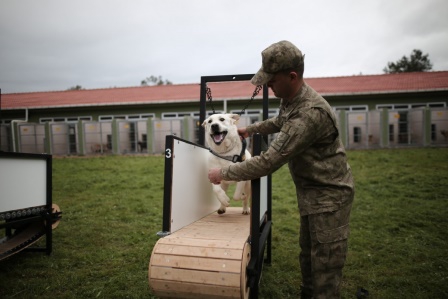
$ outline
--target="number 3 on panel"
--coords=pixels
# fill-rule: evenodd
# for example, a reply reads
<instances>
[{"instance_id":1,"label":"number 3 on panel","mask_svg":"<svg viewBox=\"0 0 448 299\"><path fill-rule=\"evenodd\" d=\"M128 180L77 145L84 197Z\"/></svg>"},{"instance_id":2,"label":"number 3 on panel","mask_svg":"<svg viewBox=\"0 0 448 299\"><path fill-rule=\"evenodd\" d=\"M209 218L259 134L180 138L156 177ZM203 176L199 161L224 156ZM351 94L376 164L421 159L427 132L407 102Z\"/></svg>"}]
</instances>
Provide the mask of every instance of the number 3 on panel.
<instances>
[{"instance_id":1,"label":"number 3 on panel","mask_svg":"<svg viewBox=\"0 0 448 299\"><path fill-rule=\"evenodd\" d=\"M172 155L171 154L171 149L167 148L166 151L166 158L170 159Z\"/></svg>"}]
</instances>

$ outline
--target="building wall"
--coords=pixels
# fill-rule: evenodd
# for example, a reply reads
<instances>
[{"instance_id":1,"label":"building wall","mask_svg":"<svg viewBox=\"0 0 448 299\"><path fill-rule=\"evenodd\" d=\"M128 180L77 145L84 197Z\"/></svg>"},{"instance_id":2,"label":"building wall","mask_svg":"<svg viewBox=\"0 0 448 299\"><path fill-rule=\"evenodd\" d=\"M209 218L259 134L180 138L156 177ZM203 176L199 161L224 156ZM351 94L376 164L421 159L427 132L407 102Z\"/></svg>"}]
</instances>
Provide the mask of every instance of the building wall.
<instances>
[{"instance_id":1,"label":"building wall","mask_svg":"<svg viewBox=\"0 0 448 299\"><path fill-rule=\"evenodd\" d=\"M165 135L175 135L186 140L197 143L199 141L198 128L200 124L190 116L185 116L181 119L163 119L149 118L142 120L115 119L110 121L92 121L64 122L30 123L24 121L1 125L2 134L10 137L2 138L2 150L29 153L46 153L56 155L122 154L136 154L140 153L163 154L165 147ZM337 110L336 112L341 139L347 149L393 148L398 147L448 146L448 108L419 108L408 110L389 110L385 108L381 110L365 111L353 111ZM261 115L247 115L242 115L238 126L245 126L261 119Z\"/></svg>"}]
</instances>

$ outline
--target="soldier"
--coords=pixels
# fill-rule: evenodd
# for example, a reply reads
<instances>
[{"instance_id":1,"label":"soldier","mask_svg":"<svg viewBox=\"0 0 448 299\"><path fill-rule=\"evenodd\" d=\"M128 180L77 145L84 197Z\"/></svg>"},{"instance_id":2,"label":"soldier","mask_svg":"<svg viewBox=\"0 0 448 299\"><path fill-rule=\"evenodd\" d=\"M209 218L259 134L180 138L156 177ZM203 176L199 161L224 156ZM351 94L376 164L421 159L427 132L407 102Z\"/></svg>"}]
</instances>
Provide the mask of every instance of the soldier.
<instances>
[{"instance_id":1,"label":"soldier","mask_svg":"<svg viewBox=\"0 0 448 299\"><path fill-rule=\"evenodd\" d=\"M251 81L254 85L266 84L281 101L279 116L239 129L239 133L245 138L255 133L264 135L278 133L267 150L260 155L222 169L210 169L208 176L211 183L218 184L221 180L236 181L255 179L272 173L287 163L295 185L300 215L300 236L299 241L301 249L299 259L302 275L301 298L340 298L340 288L343 268L346 258L349 229L349 217L354 195L354 184L352 174L338 130L334 113L327 101L308 85L303 79L304 65L304 56L296 46L285 40L271 45L262 52L262 67L254 76Z\"/></svg>"}]
</instances>

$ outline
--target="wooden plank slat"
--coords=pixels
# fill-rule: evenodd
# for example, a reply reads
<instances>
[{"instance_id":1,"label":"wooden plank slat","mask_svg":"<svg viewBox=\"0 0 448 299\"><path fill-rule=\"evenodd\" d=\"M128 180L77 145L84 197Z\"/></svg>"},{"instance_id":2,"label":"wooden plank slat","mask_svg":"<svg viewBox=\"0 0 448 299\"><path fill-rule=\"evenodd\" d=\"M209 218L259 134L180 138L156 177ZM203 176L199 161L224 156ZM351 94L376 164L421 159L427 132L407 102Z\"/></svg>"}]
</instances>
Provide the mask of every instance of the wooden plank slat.
<instances>
[{"instance_id":1,"label":"wooden plank slat","mask_svg":"<svg viewBox=\"0 0 448 299\"><path fill-rule=\"evenodd\" d=\"M236 223L232 225L206 222L201 222L203 223L195 223L195 225L189 226L181 229L181 231L194 231L201 232L205 234L207 234L211 232L218 237L223 234L227 233L231 233L236 236L241 236L239 237L246 235L247 238L246 230L241 228L238 223Z\"/></svg>"},{"instance_id":2,"label":"wooden plank slat","mask_svg":"<svg viewBox=\"0 0 448 299\"><path fill-rule=\"evenodd\" d=\"M152 266L167 267L187 269L195 270L210 271L222 272L235 273L240 273L241 269L241 261L239 260L218 259L208 258L191 257L183 256L167 255L155 254L151 260Z\"/></svg>"},{"instance_id":3,"label":"wooden plank slat","mask_svg":"<svg viewBox=\"0 0 448 299\"><path fill-rule=\"evenodd\" d=\"M210 240L206 239L202 239L183 237L183 238L171 236L166 236L168 237L163 238L158 241L158 244L177 245L192 246L203 247L220 248L237 249L241 249L241 239L232 239L220 240L216 239Z\"/></svg>"},{"instance_id":4,"label":"wooden plank slat","mask_svg":"<svg viewBox=\"0 0 448 299\"><path fill-rule=\"evenodd\" d=\"M236 298L240 298L240 288L230 287L217 286L213 285L201 285L188 283L184 283L173 281L168 282L165 280L152 280L152 286L157 290L157 294L161 297L178 298L192 298L196 299L198 298L217 299Z\"/></svg>"},{"instance_id":5,"label":"wooden plank slat","mask_svg":"<svg viewBox=\"0 0 448 299\"><path fill-rule=\"evenodd\" d=\"M242 256L242 249L232 249L210 248L203 247L185 246L176 246L160 244L156 247L154 247L154 253L161 254L187 256L205 257L216 258L232 259L241 260Z\"/></svg>"},{"instance_id":6,"label":"wooden plank slat","mask_svg":"<svg viewBox=\"0 0 448 299\"><path fill-rule=\"evenodd\" d=\"M195 283L207 285L223 286L230 287L240 287L240 274L219 272L214 272L180 269L164 267L160 267L154 266L151 270L151 279L174 281L182 282Z\"/></svg>"},{"instance_id":7,"label":"wooden plank slat","mask_svg":"<svg viewBox=\"0 0 448 299\"><path fill-rule=\"evenodd\" d=\"M219 240L220 239L243 239L240 241L246 242L247 236L243 237L237 233L239 232L235 230L229 231L210 228L203 228L205 229L197 228L189 228L187 229L182 229L176 232L178 237L192 238L205 239L211 239L211 240L215 239Z\"/></svg>"}]
</instances>

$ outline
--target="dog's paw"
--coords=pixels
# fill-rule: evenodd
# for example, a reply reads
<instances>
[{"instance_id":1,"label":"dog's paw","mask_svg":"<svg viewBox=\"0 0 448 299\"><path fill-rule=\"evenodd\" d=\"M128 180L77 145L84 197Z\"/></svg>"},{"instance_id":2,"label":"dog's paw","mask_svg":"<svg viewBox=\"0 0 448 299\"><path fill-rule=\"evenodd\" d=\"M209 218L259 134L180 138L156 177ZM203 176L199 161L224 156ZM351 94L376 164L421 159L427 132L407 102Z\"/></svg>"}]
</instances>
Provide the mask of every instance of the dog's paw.
<instances>
[{"instance_id":1,"label":"dog's paw","mask_svg":"<svg viewBox=\"0 0 448 299\"><path fill-rule=\"evenodd\" d=\"M218 209L217 212L220 216L221 215L225 213L226 211L226 209Z\"/></svg>"},{"instance_id":2,"label":"dog's paw","mask_svg":"<svg viewBox=\"0 0 448 299\"><path fill-rule=\"evenodd\" d=\"M246 201L248 199L248 195L247 197L246 193L241 193L240 196L238 194L234 194L233 199L233 200L238 201Z\"/></svg>"},{"instance_id":3,"label":"dog's paw","mask_svg":"<svg viewBox=\"0 0 448 299\"><path fill-rule=\"evenodd\" d=\"M249 215L250 213L249 209L243 209L243 210L242 214L245 215Z\"/></svg>"}]
</instances>

